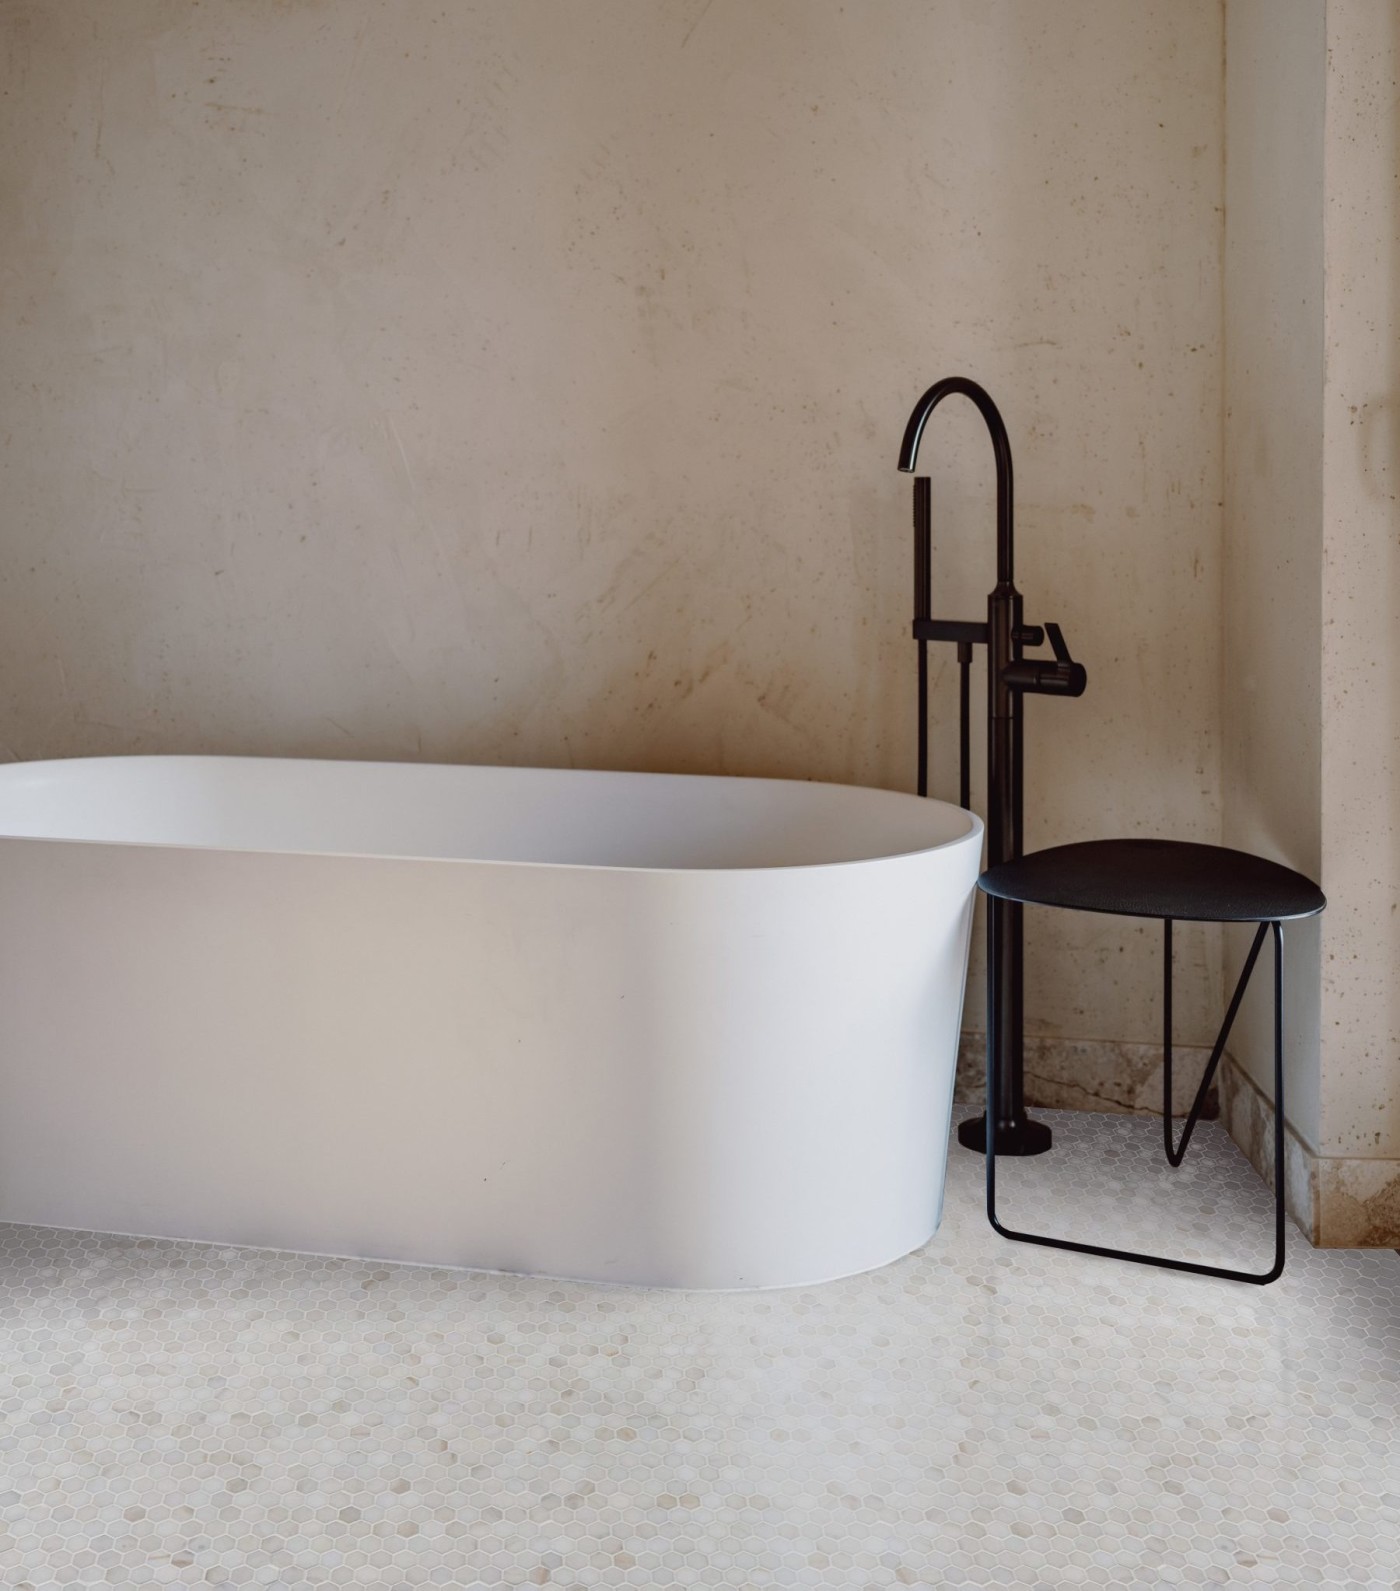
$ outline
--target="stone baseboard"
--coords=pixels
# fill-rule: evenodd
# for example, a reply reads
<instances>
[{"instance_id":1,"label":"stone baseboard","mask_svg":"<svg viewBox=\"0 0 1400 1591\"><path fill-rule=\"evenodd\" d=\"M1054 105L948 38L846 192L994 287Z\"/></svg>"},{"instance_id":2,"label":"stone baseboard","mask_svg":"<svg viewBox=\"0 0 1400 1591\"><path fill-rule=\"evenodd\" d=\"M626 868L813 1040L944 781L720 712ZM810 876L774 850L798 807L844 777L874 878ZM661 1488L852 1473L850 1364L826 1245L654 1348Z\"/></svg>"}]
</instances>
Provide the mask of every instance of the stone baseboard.
<instances>
[{"instance_id":1,"label":"stone baseboard","mask_svg":"<svg viewBox=\"0 0 1400 1591\"><path fill-rule=\"evenodd\" d=\"M1218 1080L1222 1124L1262 1179L1272 1188L1274 1181L1273 1168L1275 1115L1272 1105L1228 1052L1222 1059ZM1285 1205L1289 1215L1315 1246L1318 1242L1316 1157L1288 1126L1285 1133Z\"/></svg>"},{"instance_id":2,"label":"stone baseboard","mask_svg":"<svg viewBox=\"0 0 1400 1591\"><path fill-rule=\"evenodd\" d=\"M1161 1052L1159 1046L1100 1040L1027 1038L1024 1045L1026 1104L1048 1108L1160 1116L1162 1092ZM985 1095L986 1039L983 1033L963 1032L959 1052L955 1100L961 1104L981 1104ZM1173 1107L1179 1115L1190 1109L1199 1079L1209 1058L1209 1049L1198 1046L1177 1046L1174 1052ZM1202 1119L1216 1119L1220 1112L1214 1086L1208 1096Z\"/></svg>"},{"instance_id":3,"label":"stone baseboard","mask_svg":"<svg viewBox=\"0 0 1400 1591\"><path fill-rule=\"evenodd\" d=\"M1285 1202L1292 1219L1315 1246L1346 1248L1400 1248L1400 1161L1319 1157L1288 1127L1285 1142ZM1025 1093L1028 1106L1159 1116L1161 1097L1161 1055L1158 1046L1099 1040L1026 1039ZM1274 1107L1227 1052L1202 1119L1219 1119L1256 1171L1272 1187ZM985 1090L985 1034L967 1031L960 1044L955 1099L960 1105L981 1107ZM1210 1051L1201 1045L1177 1047L1173 1108L1179 1116L1188 1111Z\"/></svg>"},{"instance_id":4,"label":"stone baseboard","mask_svg":"<svg viewBox=\"0 0 1400 1591\"><path fill-rule=\"evenodd\" d=\"M1317 1156L1288 1126L1285 1139L1285 1193L1288 1212L1315 1246L1345 1248L1400 1248L1400 1160ZM1261 1177L1272 1187L1274 1106L1227 1053L1220 1068L1221 1121Z\"/></svg>"}]
</instances>

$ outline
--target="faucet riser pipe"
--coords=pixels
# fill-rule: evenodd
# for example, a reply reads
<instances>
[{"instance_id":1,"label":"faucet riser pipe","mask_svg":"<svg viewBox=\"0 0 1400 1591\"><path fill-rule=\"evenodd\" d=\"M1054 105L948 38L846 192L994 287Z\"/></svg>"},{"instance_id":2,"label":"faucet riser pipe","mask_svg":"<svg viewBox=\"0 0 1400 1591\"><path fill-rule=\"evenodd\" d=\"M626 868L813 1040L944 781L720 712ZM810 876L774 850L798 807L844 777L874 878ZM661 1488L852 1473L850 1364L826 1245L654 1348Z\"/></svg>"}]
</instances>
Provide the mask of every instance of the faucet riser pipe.
<instances>
[{"instance_id":1,"label":"faucet riser pipe","mask_svg":"<svg viewBox=\"0 0 1400 1591\"><path fill-rule=\"evenodd\" d=\"M998 409L984 389L968 379L953 376L928 388L910 416L900 451L899 469L913 473L922 433L933 410L944 397L956 394L969 398L979 409L991 435L997 475L997 585L988 598L986 627L931 619L931 496L928 478L916 477L914 499L915 551L915 635L919 648L918 790L927 795L928 639L956 641L960 668L960 799L969 805L968 665L972 645L984 641L988 648L986 825L989 866L1022 855L1024 800L1022 702L1024 693L1079 695L1084 687L1084 670L1071 659L1055 626L1049 626L1057 661L1022 661L1022 643L1042 644L1043 632L1023 626L1022 598L1014 586L1013 471L1009 439ZM1050 1129L1026 1117L1024 1107L1024 995L1023 916L1020 906L1009 903L989 916L989 1043L996 1047L997 1098L991 1102L998 1154L1038 1154L1050 1147ZM986 1117L960 1124L958 1137L965 1146L986 1151Z\"/></svg>"},{"instance_id":2,"label":"faucet riser pipe","mask_svg":"<svg viewBox=\"0 0 1400 1591\"><path fill-rule=\"evenodd\" d=\"M914 484L914 533L915 537L914 604L916 621L931 619L931 491L928 477L917 477ZM928 711L929 705L928 642L920 637L918 644L918 770L917 787L919 796L928 795Z\"/></svg>"}]
</instances>

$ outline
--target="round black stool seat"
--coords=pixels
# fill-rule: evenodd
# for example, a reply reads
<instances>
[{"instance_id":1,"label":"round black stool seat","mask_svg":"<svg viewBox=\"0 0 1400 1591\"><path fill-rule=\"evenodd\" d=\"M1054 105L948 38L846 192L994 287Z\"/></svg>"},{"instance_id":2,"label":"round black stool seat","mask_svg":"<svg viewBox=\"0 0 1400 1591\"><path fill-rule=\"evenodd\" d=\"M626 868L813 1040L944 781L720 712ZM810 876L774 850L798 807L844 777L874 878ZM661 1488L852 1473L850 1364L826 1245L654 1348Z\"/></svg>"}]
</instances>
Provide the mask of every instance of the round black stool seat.
<instances>
[{"instance_id":1,"label":"round black stool seat","mask_svg":"<svg viewBox=\"0 0 1400 1591\"><path fill-rule=\"evenodd\" d=\"M1316 915L1327 905L1319 886L1295 870L1248 853L1212 845L1152 839L1117 839L1085 842L1044 849L988 869L978 882L983 892L1007 901L1127 916L1222 922L1274 922Z\"/></svg>"}]
</instances>

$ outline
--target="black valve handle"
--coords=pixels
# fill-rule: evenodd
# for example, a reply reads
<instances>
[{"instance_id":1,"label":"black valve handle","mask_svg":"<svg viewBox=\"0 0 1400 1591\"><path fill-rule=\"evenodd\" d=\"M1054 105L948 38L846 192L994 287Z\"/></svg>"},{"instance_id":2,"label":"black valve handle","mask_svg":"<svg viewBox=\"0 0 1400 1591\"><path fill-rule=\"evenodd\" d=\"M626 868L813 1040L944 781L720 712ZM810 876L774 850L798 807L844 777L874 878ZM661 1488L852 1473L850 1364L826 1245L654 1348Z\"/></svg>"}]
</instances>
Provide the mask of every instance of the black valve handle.
<instances>
[{"instance_id":1,"label":"black valve handle","mask_svg":"<svg viewBox=\"0 0 1400 1591\"><path fill-rule=\"evenodd\" d=\"M1083 666L1073 660L1058 624L1047 622L1043 628L1054 655L1055 662L1024 659L1010 663L1002 671L1002 679L1009 688L1023 693L1044 694L1074 698L1083 694L1087 685L1087 675Z\"/></svg>"}]
</instances>

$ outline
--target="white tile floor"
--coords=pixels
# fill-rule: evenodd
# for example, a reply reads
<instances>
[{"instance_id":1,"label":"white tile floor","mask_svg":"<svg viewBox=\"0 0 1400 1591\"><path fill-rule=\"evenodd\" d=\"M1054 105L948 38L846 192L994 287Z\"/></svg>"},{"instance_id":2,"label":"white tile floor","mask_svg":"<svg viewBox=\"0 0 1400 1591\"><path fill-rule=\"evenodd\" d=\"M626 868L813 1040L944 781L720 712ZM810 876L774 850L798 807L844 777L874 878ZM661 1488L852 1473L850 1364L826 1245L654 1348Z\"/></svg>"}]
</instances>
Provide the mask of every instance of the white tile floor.
<instances>
[{"instance_id":1,"label":"white tile floor","mask_svg":"<svg viewBox=\"0 0 1400 1591\"><path fill-rule=\"evenodd\" d=\"M0 1583L9 1588L68 1585L897 1587L1264 1584L1393 1587L1400 1583L1400 1264L1393 1253L1314 1252L1295 1234L1283 1281L1261 1290L1005 1243L982 1221L979 1159L954 1148L945 1227L926 1250L870 1276L809 1290L749 1295L682 1295L0 1227ZM1175 1177L1161 1169L1153 1122L1059 1113L1052 1155L1007 1166L1007 1215L1071 1233L1260 1260L1268 1252L1268 1195L1218 1128L1207 1126Z\"/></svg>"}]
</instances>

